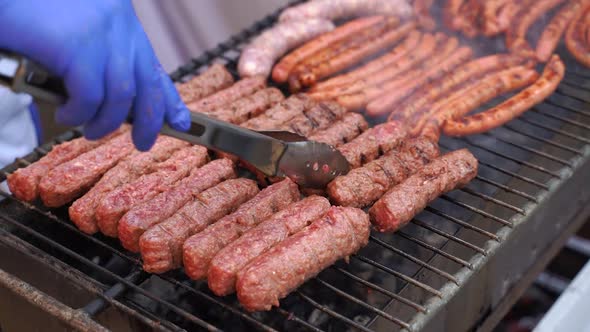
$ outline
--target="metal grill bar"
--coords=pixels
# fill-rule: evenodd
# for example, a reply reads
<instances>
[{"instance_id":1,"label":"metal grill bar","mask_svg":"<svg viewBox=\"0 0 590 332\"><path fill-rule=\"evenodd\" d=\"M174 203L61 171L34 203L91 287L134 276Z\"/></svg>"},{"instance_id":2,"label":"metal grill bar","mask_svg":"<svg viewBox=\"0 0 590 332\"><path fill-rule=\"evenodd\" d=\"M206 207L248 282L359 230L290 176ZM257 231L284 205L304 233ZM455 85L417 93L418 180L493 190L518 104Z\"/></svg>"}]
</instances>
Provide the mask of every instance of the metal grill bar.
<instances>
[{"instance_id":1,"label":"metal grill bar","mask_svg":"<svg viewBox=\"0 0 590 332\"><path fill-rule=\"evenodd\" d=\"M436 228L431 226L424 222L416 218L412 222L417 225L430 231L446 238L452 241L471 249L484 255L486 255L486 251L483 249L466 241L446 232L440 230Z\"/></svg>"},{"instance_id":2,"label":"metal grill bar","mask_svg":"<svg viewBox=\"0 0 590 332\"><path fill-rule=\"evenodd\" d=\"M363 279L339 267L331 267L346 276L366 286L387 296L411 307L417 311L422 312L426 312L426 309L422 306L399 295L381 287Z\"/></svg>"},{"instance_id":3,"label":"metal grill bar","mask_svg":"<svg viewBox=\"0 0 590 332\"><path fill-rule=\"evenodd\" d=\"M478 143L472 141L472 139L464 139L468 144L479 149L486 151L495 155L502 158L512 161L516 163L530 168L549 175L553 177L561 179L561 175L557 172L551 171L541 166L534 164L530 162L521 160L515 157L509 156L499 152L493 150Z\"/></svg>"},{"instance_id":4,"label":"metal grill bar","mask_svg":"<svg viewBox=\"0 0 590 332\"><path fill-rule=\"evenodd\" d=\"M442 297L442 293L439 291L425 284L394 270L366 257L359 255L354 255L350 256L357 259L363 262L378 268L379 269L407 282L408 283L427 291L434 295L439 296L437 297Z\"/></svg>"},{"instance_id":5,"label":"metal grill bar","mask_svg":"<svg viewBox=\"0 0 590 332\"><path fill-rule=\"evenodd\" d=\"M30 228L23 226L17 221L7 216L0 215L0 218L30 235L31 235L59 250L65 254L88 266L93 268L114 280L118 281L126 286L175 312L184 318L210 331L221 331L216 327L191 314L171 303L160 299L143 289L101 266L96 264L84 257L68 248L48 238L44 235Z\"/></svg>"},{"instance_id":6,"label":"metal grill bar","mask_svg":"<svg viewBox=\"0 0 590 332\"><path fill-rule=\"evenodd\" d=\"M467 187L465 187L460 189L460 191L462 191L483 199L516 212L522 215L525 215L525 211L522 209L514 206L508 203L495 198L491 197L487 195L476 191Z\"/></svg>"},{"instance_id":7,"label":"metal grill bar","mask_svg":"<svg viewBox=\"0 0 590 332\"><path fill-rule=\"evenodd\" d=\"M459 284L456 278L448 273L437 268L415 257L404 252L381 240L373 236L369 236L371 241L378 244L383 247L415 263L416 264L436 273L450 281L454 282L455 284Z\"/></svg>"},{"instance_id":8,"label":"metal grill bar","mask_svg":"<svg viewBox=\"0 0 590 332\"><path fill-rule=\"evenodd\" d=\"M590 144L590 139L589 139L576 135L570 133L560 129L554 128L550 126L545 125L529 118L526 114L516 119L518 120L534 126L548 130L561 135L564 136L571 138L583 143Z\"/></svg>"},{"instance_id":9,"label":"metal grill bar","mask_svg":"<svg viewBox=\"0 0 590 332\"><path fill-rule=\"evenodd\" d=\"M373 331L362 325L338 313L331 309L326 306L320 304L309 297L300 291L298 289L295 293L300 297L313 306L318 309L326 313L331 316L340 320L344 322L350 326L366 332L373 332Z\"/></svg>"},{"instance_id":10,"label":"metal grill bar","mask_svg":"<svg viewBox=\"0 0 590 332\"><path fill-rule=\"evenodd\" d=\"M299 318L292 313L283 309L279 307L274 309L282 315L285 316L286 319L290 321L295 321L306 328L312 331L317 332L322 332L324 331Z\"/></svg>"},{"instance_id":11,"label":"metal grill bar","mask_svg":"<svg viewBox=\"0 0 590 332\"><path fill-rule=\"evenodd\" d=\"M400 326L404 328L408 328L409 324L396 318L377 308L372 306L341 290L322 280L322 279L318 277L314 279L323 286L328 288L340 296L345 298L379 315Z\"/></svg>"},{"instance_id":12,"label":"metal grill bar","mask_svg":"<svg viewBox=\"0 0 590 332\"><path fill-rule=\"evenodd\" d=\"M505 220L492 214L482 210L474 207L470 205L457 200L445 194L439 197L454 204L462 207L468 210L476 213L482 216L490 219L502 224L506 226L512 227L513 226L512 222L508 221Z\"/></svg>"},{"instance_id":13,"label":"metal grill bar","mask_svg":"<svg viewBox=\"0 0 590 332\"><path fill-rule=\"evenodd\" d=\"M575 126L585 129L590 130L590 126L581 123L577 121L572 120L568 118L554 114L548 113L546 111L540 110L538 108L534 108L529 111L538 114L539 114L543 116L551 118L556 119L569 124Z\"/></svg>"},{"instance_id":14,"label":"metal grill bar","mask_svg":"<svg viewBox=\"0 0 590 332\"><path fill-rule=\"evenodd\" d=\"M575 99L586 103L590 102L590 99L588 99L585 93L576 88L567 85L567 83L565 84L560 84L557 89L557 90L563 94L564 94L573 99Z\"/></svg>"},{"instance_id":15,"label":"metal grill bar","mask_svg":"<svg viewBox=\"0 0 590 332\"><path fill-rule=\"evenodd\" d=\"M472 269L472 265L468 262L464 260L454 256L431 245L419 239L407 234L402 231L399 231L395 234L407 240L414 242L422 247L432 251L437 254L450 260L467 268Z\"/></svg>"},{"instance_id":16,"label":"metal grill bar","mask_svg":"<svg viewBox=\"0 0 590 332\"><path fill-rule=\"evenodd\" d=\"M516 128L509 124L507 124L502 127L510 131L518 134L547 144L561 149L567 151L574 153L578 155L582 155L582 153L579 149L575 149L565 145L546 138L540 137L536 135L524 132Z\"/></svg>"},{"instance_id":17,"label":"metal grill bar","mask_svg":"<svg viewBox=\"0 0 590 332\"><path fill-rule=\"evenodd\" d=\"M571 168L572 165L570 161L567 161L561 158L556 157L548 153L532 148L520 145L509 141L505 139L489 133L484 133L481 135L485 136L492 137L499 141L512 146L526 151L543 157L569 167Z\"/></svg>"},{"instance_id":18,"label":"metal grill bar","mask_svg":"<svg viewBox=\"0 0 590 332\"><path fill-rule=\"evenodd\" d=\"M551 97L544 101L544 103L563 109L570 112L584 116L586 116L590 117L590 112L575 108L572 106L565 103L561 105L554 102L553 102ZM571 97L563 94L559 91L556 91L555 94L558 95L568 98L573 98Z\"/></svg>"},{"instance_id":19,"label":"metal grill bar","mask_svg":"<svg viewBox=\"0 0 590 332\"><path fill-rule=\"evenodd\" d=\"M482 182L492 185L505 191L508 192L512 193L533 202L538 203L538 199L535 197L521 191L512 188L492 180L479 175L477 175L475 179L476 179Z\"/></svg>"},{"instance_id":20,"label":"metal grill bar","mask_svg":"<svg viewBox=\"0 0 590 332\"><path fill-rule=\"evenodd\" d=\"M447 214L427 206L425 209L427 211L442 217L465 228L469 229L485 236L496 241L500 241L498 236L494 234L472 225Z\"/></svg>"}]
</instances>

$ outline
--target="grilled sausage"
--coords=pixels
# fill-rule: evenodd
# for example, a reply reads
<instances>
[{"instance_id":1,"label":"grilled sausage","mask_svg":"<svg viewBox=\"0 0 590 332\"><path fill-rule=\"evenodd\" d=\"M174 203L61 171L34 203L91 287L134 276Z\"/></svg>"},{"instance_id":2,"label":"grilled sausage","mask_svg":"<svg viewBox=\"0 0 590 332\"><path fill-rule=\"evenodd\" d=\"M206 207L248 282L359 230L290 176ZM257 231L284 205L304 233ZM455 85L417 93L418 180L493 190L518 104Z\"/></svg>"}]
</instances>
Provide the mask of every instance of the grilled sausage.
<instances>
[{"instance_id":1,"label":"grilled sausage","mask_svg":"<svg viewBox=\"0 0 590 332\"><path fill-rule=\"evenodd\" d=\"M260 90L251 95L238 99L228 105L225 105L213 111L210 115L220 120L236 124L239 124L259 115L269 108L284 100L285 99L281 91L276 88L273 87Z\"/></svg>"},{"instance_id":2,"label":"grilled sausage","mask_svg":"<svg viewBox=\"0 0 590 332\"><path fill-rule=\"evenodd\" d=\"M126 125L121 127L112 133L99 140L91 141L81 137L56 145L44 156L37 161L26 167L18 169L7 177L8 186L13 195L20 200L27 201L34 201L39 195L39 184L42 178L51 170L62 164L71 160L109 141L115 137L129 130L129 126Z\"/></svg>"},{"instance_id":3,"label":"grilled sausage","mask_svg":"<svg viewBox=\"0 0 590 332\"><path fill-rule=\"evenodd\" d=\"M117 230L118 222L124 214L137 204L147 201L161 192L169 190L177 181L187 176L193 167L199 167L208 161L207 149L198 145L178 150L166 161L158 165L157 169L152 173L142 176L136 180L117 188L103 196L96 208L96 218L100 231L104 234L113 237L117 237Z\"/></svg>"},{"instance_id":4,"label":"grilled sausage","mask_svg":"<svg viewBox=\"0 0 590 332\"><path fill-rule=\"evenodd\" d=\"M468 47L462 47L451 54L448 58L436 57L429 61L433 66L426 66L424 70L418 70L412 75L407 75L404 79L400 80L396 87L390 86L383 96L370 102L367 106L367 114L374 116L382 115L392 110L395 105L411 94L423 85L444 75L450 72L459 65L469 59L474 52Z\"/></svg>"},{"instance_id":5,"label":"grilled sausage","mask_svg":"<svg viewBox=\"0 0 590 332\"><path fill-rule=\"evenodd\" d=\"M288 121L303 113L305 109L309 109L316 103L306 95L300 94L293 95L283 101L268 109L264 113L241 124L241 126L252 130L271 130L276 129Z\"/></svg>"},{"instance_id":6,"label":"grilled sausage","mask_svg":"<svg viewBox=\"0 0 590 332\"><path fill-rule=\"evenodd\" d=\"M509 0L488 0L483 3L483 11L482 9L484 20L482 30L483 34L488 37L494 36L502 32L501 27L499 21L499 17L501 8L511 1Z\"/></svg>"},{"instance_id":7,"label":"grilled sausage","mask_svg":"<svg viewBox=\"0 0 590 332\"><path fill-rule=\"evenodd\" d=\"M305 79L311 79L310 76L315 68L339 56L340 55L361 47L369 41L373 41L387 31L396 27L399 25L399 19L393 18L377 18L371 24L367 24L366 28L359 30L356 34L352 35L345 39L334 43L323 49L315 53L298 64L295 67L290 73L288 77L289 88L291 92L297 92L306 86L311 86L314 82L310 81L304 82Z\"/></svg>"},{"instance_id":8,"label":"grilled sausage","mask_svg":"<svg viewBox=\"0 0 590 332\"><path fill-rule=\"evenodd\" d=\"M336 122L326 129L318 132L308 137L309 140L320 142L336 147L351 141L362 133L368 128L368 124L362 115L355 113L347 113L341 120Z\"/></svg>"},{"instance_id":9,"label":"grilled sausage","mask_svg":"<svg viewBox=\"0 0 590 332\"><path fill-rule=\"evenodd\" d=\"M380 73L383 70L387 70L392 67L399 68L398 70L411 66L414 57L419 56L422 52L416 52L415 48L419 47L422 37L422 33L416 30L411 32L405 40L388 53L352 71L348 72L318 83L310 91L317 92L329 91L334 88L352 84L360 80L365 79L371 75ZM430 45L434 48L434 40ZM429 36L433 38L429 33L424 36Z\"/></svg>"},{"instance_id":10,"label":"grilled sausage","mask_svg":"<svg viewBox=\"0 0 590 332\"><path fill-rule=\"evenodd\" d=\"M345 81L339 85L327 90L316 90L309 95L316 100L325 100L332 99L351 94L357 94L363 91L369 87L377 87L384 82L391 80L397 77L413 66L418 64L432 54L436 45L436 38L432 35L426 33L418 46L413 50L407 56L400 59L395 63L384 65L382 69L374 68L376 71L372 73L368 73L361 77L355 78L353 72L344 75L351 75L350 79L355 81ZM363 66L359 71L366 71ZM374 60L379 61L380 59Z\"/></svg>"},{"instance_id":11,"label":"grilled sausage","mask_svg":"<svg viewBox=\"0 0 590 332\"><path fill-rule=\"evenodd\" d=\"M349 110L354 111L360 110L373 100L384 94L390 89L395 88L409 77L418 77L423 68L427 68L435 64L438 60L443 58L438 54L423 62L411 60L413 67L411 70L402 72L404 74L401 78L396 69L386 70L382 73L375 74L375 77L368 79L375 83L371 85L365 86L362 90L357 93L337 97L335 100ZM443 34L439 33L430 39L427 34L423 39L426 45L430 45L434 43L432 46L435 50L440 47L444 47L444 51L439 51L447 55L458 46L458 40L454 38L450 40ZM426 53L426 56L422 55L416 55L422 59L427 58L433 50L429 47L425 47L416 51ZM394 74L393 79L391 76L392 70Z\"/></svg>"},{"instance_id":12,"label":"grilled sausage","mask_svg":"<svg viewBox=\"0 0 590 332\"><path fill-rule=\"evenodd\" d=\"M188 104L187 107L193 112L197 112L207 114L214 112L215 109L231 103L234 101L244 97L250 95L259 90L265 88L266 84L265 78L261 76L253 76L255 77L246 78L239 81L227 88L205 98Z\"/></svg>"},{"instance_id":13,"label":"grilled sausage","mask_svg":"<svg viewBox=\"0 0 590 332\"><path fill-rule=\"evenodd\" d=\"M514 1L510 1L500 9L498 17L498 22L500 31L507 31L510 27L513 22L515 17L523 5L521 1L516 0L516 1L512 0Z\"/></svg>"},{"instance_id":14,"label":"grilled sausage","mask_svg":"<svg viewBox=\"0 0 590 332\"><path fill-rule=\"evenodd\" d=\"M228 87L234 83L234 80L231 74L222 64L214 64L201 74L196 76L195 76L190 80L188 82L177 84L177 89L184 103L189 103L203 98Z\"/></svg>"},{"instance_id":15,"label":"grilled sausage","mask_svg":"<svg viewBox=\"0 0 590 332\"><path fill-rule=\"evenodd\" d=\"M526 6L521 9L517 15L519 19L517 21L516 25L514 25L506 32L506 44L507 48L513 51L526 55L533 53L532 49L526 40L527 33L531 25L548 11L564 2L566 0L541 0L535 2L534 6Z\"/></svg>"},{"instance_id":16,"label":"grilled sausage","mask_svg":"<svg viewBox=\"0 0 590 332\"><path fill-rule=\"evenodd\" d=\"M318 36L282 58L274 67L272 73L273 80L280 83L286 82L290 73L295 67L298 64L315 53L327 47L334 43L339 42L373 25L377 22L382 21L384 17L378 16L357 19L342 25L331 31Z\"/></svg>"},{"instance_id":17,"label":"grilled sausage","mask_svg":"<svg viewBox=\"0 0 590 332\"><path fill-rule=\"evenodd\" d=\"M353 140L337 148L347 160L352 168L358 167L365 163L372 161L381 155L388 152L400 144L406 135L406 131L399 123L393 122L387 122L371 128Z\"/></svg>"},{"instance_id":18,"label":"grilled sausage","mask_svg":"<svg viewBox=\"0 0 590 332\"><path fill-rule=\"evenodd\" d=\"M228 179L235 178L236 174L233 162L227 159L217 159L199 168L194 169L189 176L181 180L171 189L157 195L153 198L140 204L136 205L123 216L119 222L117 233L122 245L129 251L136 252L140 251L139 244L140 236L150 227L161 222L171 216L182 207L201 192L219 183Z\"/></svg>"},{"instance_id":19,"label":"grilled sausage","mask_svg":"<svg viewBox=\"0 0 590 332\"><path fill-rule=\"evenodd\" d=\"M584 10L583 6L585 2L581 0L573 1L568 3L562 8L559 11L552 19L549 24L545 27L537 43L536 52L537 59L542 62L546 62L554 52L564 32L576 14L577 13ZM590 5L590 1L585 1L586 7Z\"/></svg>"},{"instance_id":20,"label":"grilled sausage","mask_svg":"<svg viewBox=\"0 0 590 332\"><path fill-rule=\"evenodd\" d=\"M590 1L585 1L584 12L580 11L573 17L569 26L566 32L565 40L566 46L569 51L576 59L578 61L587 67L590 67L590 51L589 53L588 48L584 43L584 39L582 30L584 17L590 10L590 6L586 4Z\"/></svg>"},{"instance_id":21,"label":"grilled sausage","mask_svg":"<svg viewBox=\"0 0 590 332\"><path fill-rule=\"evenodd\" d=\"M430 13L434 0L414 0L413 7L414 11L414 15L417 17L420 27L426 30L431 31L436 28L436 22L433 18Z\"/></svg>"},{"instance_id":22,"label":"grilled sausage","mask_svg":"<svg viewBox=\"0 0 590 332\"><path fill-rule=\"evenodd\" d=\"M463 24L462 22L463 18L461 14L460 10L466 0L447 0L443 11L444 23L449 29L454 30L459 30Z\"/></svg>"},{"instance_id":23,"label":"grilled sausage","mask_svg":"<svg viewBox=\"0 0 590 332\"><path fill-rule=\"evenodd\" d=\"M238 73L243 77L261 76L265 78L271 73L272 67L277 59L291 49L296 47L308 41L317 36L332 30L334 27L333 23L328 20L322 19L311 19L304 21L282 22L268 29L258 36L247 46L243 50L238 63Z\"/></svg>"},{"instance_id":24,"label":"grilled sausage","mask_svg":"<svg viewBox=\"0 0 590 332\"><path fill-rule=\"evenodd\" d=\"M389 119L399 121L408 122L411 129L414 123L411 118L421 115L424 111L423 109L429 107L433 101L440 97L448 94L458 86L468 81L473 80L490 71L511 67L519 64L523 62L523 58L508 54L496 54L473 60L457 68L451 73L432 83L422 88L420 92L412 96L400 107L394 109L389 118Z\"/></svg>"},{"instance_id":25,"label":"grilled sausage","mask_svg":"<svg viewBox=\"0 0 590 332\"><path fill-rule=\"evenodd\" d=\"M391 189L377 201L369 211L373 225L381 232L395 232L405 225L417 214L425 208L427 204L444 193L464 186L472 180L477 174L478 163L475 157L466 149L462 149L451 152L436 159L405 180L405 181Z\"/></svg>"},{"instance_id":26,"label":"grilled sausage","mask_svg":"<svg viewBox=\"0 0 590 332\"><path fill-rule=\"evenodd\" d=\"M252 261L242 270L238 274L236 285L238 299L244 308L249 311L270 310L273 305L278 306L279 300L324 269L340 259L350 256L368 243L370 228L369 218L362 210L348 207L331 207L327 214L299 232L286 239Z\"/></svg>"},{"instance_id":27,"label":"grilled sausage","mask_svg":"<svg viewBox=\"0 0 590 332\"><path fill-rule=\"evenodd\" d=\"M321 18L331 20L365 16L379 15L394 16L403 18L408 17L412 14L412 8L406 1L400 0L340 0L336 1L332 0L317 0L308 2L288 8L282 12L279 17L279 21L304 21L313 18Z\"/></svg>"},{"instance_id":28,"label":"grilled sausage","mask_svg":"<svg viewBox=\"0 0 590 332\"><path fill-rule=\"evenodd\" d=\"M428 112L415 122L412 122L412 128L411 135L419 135L421 131L423 136L430 132L428 136L432 137L431 134L440 135L439 129L434 130L433 126L439 127L444 124L446 120L460 118L484 104L497 97L506 93L522 88L531 84L538 78L538 74L532 69L521 66L517 66L503 71L492 73L484 77L480 81L469 84L456 91L447 98L435 104ZM430 125L430 128L423 128Z\"/></svg>"},{"instance_id":29,"label":"grilled sausage","mask_svg":"<svg viewBox=\"0 0 590 332\"><path fill-rule=\"evenodd\" d=\"M460 136L474 134L484 132L499 126L511 120L520 115L536 104L540 102L553 93L559 84L564 75L565 67L563 63L557 55L554 55L547 64L541 76L535 83L499 105L481 113L455 120L447 120L443 128L444 133L451 136Z\"/></svg>"},{"instance_id":30,"label":"grilled sausage","mask_svg":"<svg viewBox=\"0 0 590 332\"><path fill-rule=\"evenodd\" d=\"M208 285L212 292L219 296L224 296L234 292L237 274L241 270L252 260L270 249L291 235L296 233L324 215L330 208L330 204L327 199L317 196L312 196L291 204L244 234L238 239L219 251L211 262L208 273Z\"/></svg>"},{"instance_id":31,"label":"grilled sausage","mask_svg":"<svg viewBox=\"0 0 590 332\"><path fill-rule=\"evenodd\" d=\"M347 174L336 178L327 185L327 192L332 202L338 205L362 208L370 205L383 195L388 189L396 185L402 181L438 156L439 151L436 143L427 140L423 138L405 140L399 147L391 151L387 154L358 168L352 170Z\"/></svg>"},{"instance_id":32,"label":"grilled sausage","mask_svg":"<svg viewBox=\"0 0 590 332\"><path fill-rule=\"evenodd\" d=\"M338 104L333 102L320 102L303 111L303 113L296 116L276 129L290 131L299 135L306 137L316 131L322 130L328 127L336 121L342 118L342 117L346 112L346 110Z\"/></svg>"},{"instance_id":33,"label":"grilled sausage","mask_svg":"<svg viewBox=\"0 0 590 332\"><path fill-rule=\"evenodd\" d=\"M133 181L145 174L153 172L159 163L169 158L173 153L181 148L189 146L189 143L167 136L159 136L150 151L146 152L135 152L127 158L123 160L104 174L98 182L83 196L75 201L68 210L70 218L79 229L84 232L90 234L96 233L98 229L95 213L96 207L105 194L120 186Z\"/></svg>"},{"instance_id":34,"label":"grilled sausage","mask_svg":"<svg viewBox=\"0 0 590 332\"><path fill-rule=\"evenodd\" d=\"M195 199L181 208L173 215L160 223L149 228L140 238L140 250L142 257L144 270L151 273L163 273L181 266L182 262L182 244L192 235L200 232L210 225L236 209L242 204L254 197L259 191L255 181L243 178L225 181L196 195Z\"/></svg>"},{"instance_id":35,"label":"grilled sausage","mask_svg":"<svg viewBox=\"0 0 590 332\"><path fill-rule=\"evenodd\" d=\"M332 75L351 66L372 55L395 44L415 28L416 23L412 21L404 24L398 28L385 32L374 39L366 42L358 46L345 51L338 55L315 67L311 68L299 75L299 83L304 86L311 86L321 79Z\"/></svg>"},{"instance_id":36,"label":"grilled sausage","mask_svg":"<svg viewBox=\"0 0 590 332\"><path fill-rule=\"evenodd\" d=\"M234 213L223 218L214 224L187 239L183 246L183 262L186 274L192 279L201 279L206 277L211 261L218 252L241 235L275 213L281 210L291 203L297 201L300 195L296 184L289 179L285 179L266 188L252 199L241 206Z\"/></svg>"},{"instance_id":37,"label":"grilled sausage","mask_svg":"<svg viewBox=\"0 0 590 332\"><path fill-rule=\"evenodd\" d=\"M45 206L50 207L59 207L79 197L99 180L103 174L113 167L120 161L135 150L130 133L128 132L117 136L94 149L86 152L50 170L39 182L39 194Z\"/></svg>"}]
</instances>

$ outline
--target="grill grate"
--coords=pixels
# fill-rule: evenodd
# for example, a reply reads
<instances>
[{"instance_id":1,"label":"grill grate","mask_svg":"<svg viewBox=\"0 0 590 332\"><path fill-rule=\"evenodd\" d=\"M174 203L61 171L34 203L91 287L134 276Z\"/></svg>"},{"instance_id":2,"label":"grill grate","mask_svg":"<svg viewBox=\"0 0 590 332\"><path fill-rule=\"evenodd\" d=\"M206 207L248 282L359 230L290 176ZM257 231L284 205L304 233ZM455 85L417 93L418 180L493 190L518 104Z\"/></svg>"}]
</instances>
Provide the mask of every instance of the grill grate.
<instances>
[{"instance_id":1,"label":"grill grate","mask_svg":"<svg viewBox=\"0 0 590 332\"><path fill-rule=\"evenodd\" d=\"M0 243L30 254L35 252L38 258L72 283L94 295L96 299L78 309L93 317L99 317L105 308L114 307L155 330L172 331L199 329L212 331L225 330L250 330L273 331L280 330L339 331L356 330L367 331L403 329L418 330L439 317L440 305L449 302L458 289L473 288L475 275L492 256L500 256L497 261L510 261L510 256L496 254L497 248L513 242L510 237L526 221L550 204L546 201L561 184L568 182L588 163L590 136L590 71L583 69L562 52L568 67L567 76L554 95L542 104L504 127L466 139L442 138L441 147L445 151L468 147L480 161L480 170L476 179L464 189L444 195L432 204L404 229L392 235L372 234L368 246L352 257L349 264L338 263L307 283L281 302L281 306L268 313L246 313L238 306L235 297L220 298L211 294L203 283L189 281L180 270L158 276L142 272L139 257L124 251L116 241L99 235L89 236L77 230L69 220L65 209L49 210L42 206L21 202L0 189L0 195L5 198L0 204ZM234 74L239 51L247 40L276 21L276 12L191 62L171 75L175 81L184 81L212 62L224 63ZM80 136L79 132L71 131L3 169L0 180L4 181L7 174L40 158L55 144ZM466 327L474 323L465 317ZM562 229L554 225L555 232Z\"/></svg>"}]
</instances>

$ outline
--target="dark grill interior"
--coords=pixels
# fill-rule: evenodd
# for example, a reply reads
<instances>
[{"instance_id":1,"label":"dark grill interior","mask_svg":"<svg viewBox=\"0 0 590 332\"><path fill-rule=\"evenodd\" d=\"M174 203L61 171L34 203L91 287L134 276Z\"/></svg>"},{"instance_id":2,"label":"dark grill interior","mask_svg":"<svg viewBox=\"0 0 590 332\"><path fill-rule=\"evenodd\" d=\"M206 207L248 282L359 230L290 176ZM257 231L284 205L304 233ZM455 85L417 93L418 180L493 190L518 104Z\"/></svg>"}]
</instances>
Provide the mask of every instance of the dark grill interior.
<instances>
[{"instance_id":1,"label":"dark grill interior","mask_svg":"<svg viewBox=\"0 0 590 332\"><path fill-rule=\"evenodd\" d=\"M349 264L341 262L323 272L281 302L281 307L270 312L250 314L241 310L234 296L220 298L212 295L203 282L191 282L181 270L159 276L143 273L138 256L124 251L116 240L99 235L89 236L82 233L68 220L66 208L49 210L39 204L31 205L18 201L4 191L0 192L6 199L0 202L0 250L11 247L44 263L75 286L92 294L96 298L78 307L101 322L106 309L117 310L156 330L252 330L327 331L416 329L433 315L433 301L447 301L454 288L463 288L467 277L478 271L492 253L492 249L500 245L545 202L547 196L586 162L590 151L590 71L581 67L563 51L561 55L567 65L568 73L556 93L542 104L505 126L485 134L461 139L443 138L440 144L443 152L466 147L479 159L481 165L478 177L464 189L445 195L436 201L400 232L388 235L374 233L368 246L351 258ZM223 63L237 76L235 68L240 49L247 40L275 22L276 14L269 16L173 73L173 79L182 81L215 61ZM81 134L72 130L2 170L0 181L4 181L7 174L40 158L54 145Z\"/></svg>"}]
</instances>

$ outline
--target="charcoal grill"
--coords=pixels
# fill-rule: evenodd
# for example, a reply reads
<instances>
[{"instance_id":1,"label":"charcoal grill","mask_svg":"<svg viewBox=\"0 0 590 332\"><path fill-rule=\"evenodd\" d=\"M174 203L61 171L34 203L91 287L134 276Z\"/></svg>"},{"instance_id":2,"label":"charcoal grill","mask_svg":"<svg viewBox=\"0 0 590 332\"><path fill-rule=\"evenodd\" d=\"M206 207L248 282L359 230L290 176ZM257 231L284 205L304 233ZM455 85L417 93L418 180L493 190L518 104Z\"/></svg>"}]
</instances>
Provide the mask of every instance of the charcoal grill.
<instances>
[{"instance_id":1,"label":"charcoal grill","mask_svg":"<svg viewBox=\"0 0 590 332\"><path fill-rule=\"evenodd\" d=\"M293 293L270 312L250 314L242 310L233 296L219 298L210 293L204 283L189 281L180 270L158 276L142 272L139 257L123 250L116 240L82 233L67 219L67 209L47 209L41 205L20 202L4 191L0 191L4 199L0 204L0 296L8 300L0 304L0 330L28 329L137 330L180 331L184 330L285 331L439 331L490 330L565 241L588 218L590 210L590 71L580 66L562 50L560 54L567 64L567 74L557 91L546 101L505 126L484 134L462 139L443 138L440 145L444 151L467 147L480 160L480 170L476 179L465 188L442 196L403 229L392 235L373 233L368 246L352 257L349 264L341 262L331 267ZM172 73L174 81L184 81L214 62L225 63L234 74L240 50L250 38L275 22L278 11ZM3 169L0 174L0 182L5 180L7 174L40 158L54 145L81 135L71 130Z\"/></svg>"}]
</instances>

